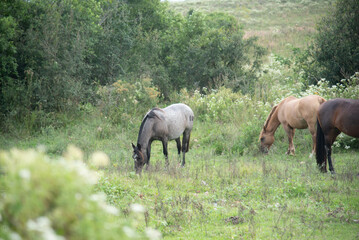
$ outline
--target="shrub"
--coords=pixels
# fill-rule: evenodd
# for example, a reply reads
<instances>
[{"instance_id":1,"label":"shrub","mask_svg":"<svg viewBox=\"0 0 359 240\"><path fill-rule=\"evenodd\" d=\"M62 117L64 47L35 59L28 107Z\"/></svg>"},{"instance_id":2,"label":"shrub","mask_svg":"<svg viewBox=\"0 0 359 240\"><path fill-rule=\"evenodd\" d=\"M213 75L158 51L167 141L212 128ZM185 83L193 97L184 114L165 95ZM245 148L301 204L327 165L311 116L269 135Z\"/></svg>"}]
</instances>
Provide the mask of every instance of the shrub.
<instances>
[{"instance_id":1,"label":"shrub","mask_svg":"<svg viewBox=\"0 0 359 240\"><path fill-rule=\"evenodd\" d=\"M126 81L120 80L109 86L99 87L98 94L100 98L99 104L102 114L112 122L115 123L120 123L127 124L132 122L133 116L137 116L139 113L143 113L154 107L158 104L159 98L159 93L156 88L152 86L152 79L145 77L131 83Z\"/></svg>"},{"instance_id":2,"label":"shrub","mask_svg":"<svg viewBox=\"0 0 359 240\"><path fill-rule=\"evenodd\" d=\"M120 239L126 239L143 236L130 227L130 221L121 216L119 210L113 206L107 204L105 194L94 191L94 187L97 182L98 173L88 168L82 160L83 154L80 150L74 147L69 147L63 158L53 159L46 155L43 151L27 150L23 151L14 149L8 152L0 152L1 173L0 178L1 193L0 208L0 238L5 239ZM102 165L109 161L104 153L96 153L91 156L91 163Z\"/></svg>"}]
</instances>

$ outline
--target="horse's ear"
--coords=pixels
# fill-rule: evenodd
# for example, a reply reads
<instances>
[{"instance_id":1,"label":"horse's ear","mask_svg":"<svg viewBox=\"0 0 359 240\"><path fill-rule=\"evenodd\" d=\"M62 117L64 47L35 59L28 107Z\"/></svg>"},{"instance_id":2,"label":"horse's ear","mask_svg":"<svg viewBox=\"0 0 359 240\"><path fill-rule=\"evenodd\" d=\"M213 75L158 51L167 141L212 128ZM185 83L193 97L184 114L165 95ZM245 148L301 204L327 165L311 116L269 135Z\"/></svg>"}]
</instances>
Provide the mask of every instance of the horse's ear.
<instances>
[{"instance_id":1,"label":"horse's ear","mask_svg":"<svg viewBox=\"0 0 359 240\"><path fill-rule=\"evenodd\" d=\"M136 148L134 144L132 143L131 143L134 150Z\"/></svg>"},{"instance_id":2,"label":"horse's ear","mask_svg":"<svg viewBox=\"0 0 359 240\"><path fill-rule=\"evenodd\" d=\"M137 146L140 151L141 151L141 146L138 142Z\"/></svg>"}]
</instances>

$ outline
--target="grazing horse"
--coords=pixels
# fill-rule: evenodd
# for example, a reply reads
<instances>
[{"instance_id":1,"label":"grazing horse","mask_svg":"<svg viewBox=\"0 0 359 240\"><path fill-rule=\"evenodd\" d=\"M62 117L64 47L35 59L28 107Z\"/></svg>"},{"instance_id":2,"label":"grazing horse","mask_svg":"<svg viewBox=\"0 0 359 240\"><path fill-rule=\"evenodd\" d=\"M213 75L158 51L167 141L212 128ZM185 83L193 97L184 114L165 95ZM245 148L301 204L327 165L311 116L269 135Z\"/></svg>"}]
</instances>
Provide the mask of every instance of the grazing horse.
<instances>
[{"instance_id":1,"label":"grazing horse","mask_svg":"<svg viewBox=\"0 0 359 240\"><path fill-rule=\"evenodd\" d=\"M347 99L343 99L339 98L335 99L329 100L322 105L321 106L318 112L317 129L317 142L316 157L317 163L319 167L322 172L326 172L326 158L328 158L329 170L333 173L335 173L331 157L331 147L335 140L338 135L342 132L352 137L359 138L359 100Z\"/></svg>"},{"instance_id":2,"label":"grazing horse","mask_svg":"<svg viewBox=\"0 0 359 240\"><path fill-rule=\"evenodd\" d=\"M178 153L180 156L181 150L181 146L180 137L183 133L182 144L182 152L183 156L182 163L183 167L185 164L185 153L188 152L189 147L190 135L193 125L194 118L194 114L190 107L181 103L174 104L162 109L158 108L154 108L146 114L142 121L138 135L137 146L132 143L133 151L133 157L135 164L136 173L140 173L145 164L149 165L151 150L151 141L158 140L162 141L163 149L163 154L165 155L166 163L168 165L168 153L167 148L169 140L175 140L177 144Z\"/></svg>"},{"instance_id":3,"label":"grazing horse","mask_svg":"<svg viewBox=\"0 0 359 240\"><path fill-rule=\"evenodd\" d=\"M327 100L319 96L315 95L311 95L299 99L292 96L288 97L283 100L277 105L273 107L268 117L260 134L261 151L267 153L274 141L274 134L281 123L286 133L287 133L289 144L288 150L285 154L294 155L295 153L295 149L293 144L293 140L295 129L304 129L308 128L312 136L313 143L312 152L310 158L314 154L316 146L316 133L315 129L318 107Z\"/></svg>"}]
</instances>

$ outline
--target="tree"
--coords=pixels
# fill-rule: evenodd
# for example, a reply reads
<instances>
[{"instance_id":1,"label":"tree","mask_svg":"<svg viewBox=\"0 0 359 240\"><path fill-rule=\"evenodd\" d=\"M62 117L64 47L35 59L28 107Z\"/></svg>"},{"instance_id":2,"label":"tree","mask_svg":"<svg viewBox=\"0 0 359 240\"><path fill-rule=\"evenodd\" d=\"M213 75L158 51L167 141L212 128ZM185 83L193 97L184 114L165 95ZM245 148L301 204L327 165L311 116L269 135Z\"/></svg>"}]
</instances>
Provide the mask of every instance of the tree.
<instances>
[{"instance_id":1,"label":"tree","mask_svg":"<svg viewBox=\"0 0 359 240\"><path fill-rule=\"evenodd\" d=\"M332 13L322 19L318 26L318 33L314 41L313 49L311 51L314 61L318 61L317 71L319 75L318 78L326 78L331 84L335 84L344 78L348 79L352 75L359 70L359 4L358 0L338 0Z\"/></svg>"}]
</instances>

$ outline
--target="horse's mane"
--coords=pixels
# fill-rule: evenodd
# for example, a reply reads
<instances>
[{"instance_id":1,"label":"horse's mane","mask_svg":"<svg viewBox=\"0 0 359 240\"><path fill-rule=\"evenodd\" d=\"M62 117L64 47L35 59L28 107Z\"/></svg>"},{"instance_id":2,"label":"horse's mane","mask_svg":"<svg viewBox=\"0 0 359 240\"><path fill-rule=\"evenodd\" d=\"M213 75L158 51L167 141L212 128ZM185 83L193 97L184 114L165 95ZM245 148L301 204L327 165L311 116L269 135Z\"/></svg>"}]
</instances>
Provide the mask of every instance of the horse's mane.
<instances>
[{"instance_id":1,"label":"horse's mane","mask_svg":"<svg viewBox=\"0 0 359 240\"><path fill-rule=\"evenodd\" d=\"M270 113L265 122L263 129L264 131L266 129L269 123L269 121L272 117L272 116L277 108L279 106L277 105L273 107Z\"/></svg>"},{"instance_id":2,"label":"horse's mane","mask_svg":"<svg viewBox=\"0 0 359 240\"><path fill-rule=\"evenodd\" d=\"M145 116L141 123L139 132L138 137L138 141L140 138L140 136L143 130L144 125L147 119L153 118L157 118L160 119L160 117L154 112L158 110L162 111L162 109L156 107L152 109L145 115Z\"/></svg>"}]
</instances>

